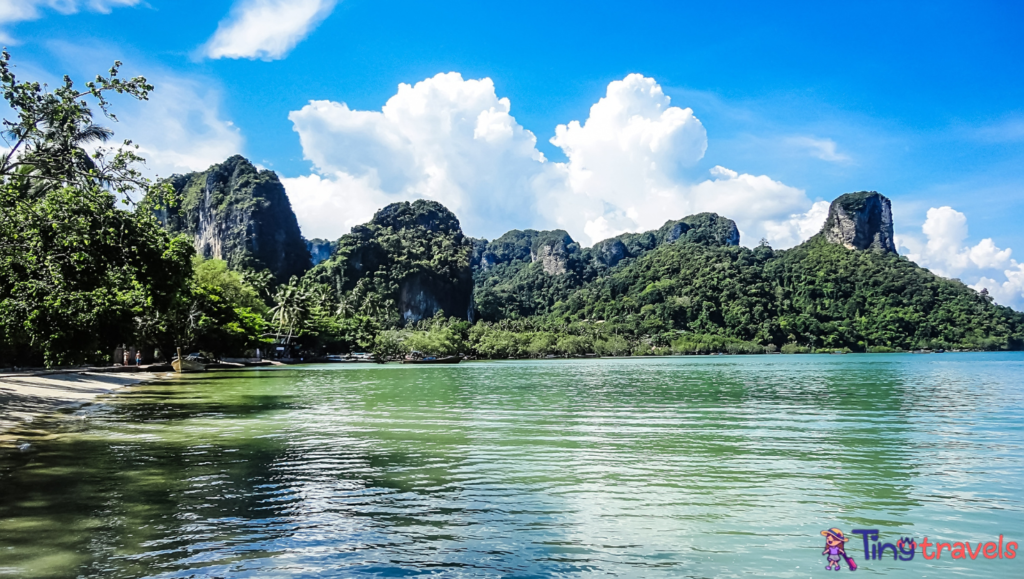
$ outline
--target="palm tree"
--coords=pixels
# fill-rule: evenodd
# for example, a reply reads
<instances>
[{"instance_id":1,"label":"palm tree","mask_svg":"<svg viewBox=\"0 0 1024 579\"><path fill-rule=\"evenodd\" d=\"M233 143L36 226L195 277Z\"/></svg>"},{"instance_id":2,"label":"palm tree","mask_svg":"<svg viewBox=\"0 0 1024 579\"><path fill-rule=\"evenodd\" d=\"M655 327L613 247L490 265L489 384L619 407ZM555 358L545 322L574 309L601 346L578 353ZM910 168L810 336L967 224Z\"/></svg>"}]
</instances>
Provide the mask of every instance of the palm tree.
<instances>
[{"instance_id":1,"label":"palm tree","mask_svg":"<svg viewBox=\"0 0 1024 579\"><path fill-rule=\"evenodd\" d=\"M339 299L339 304L335 314L343 318L348 318L355 314L355 311L352 304L353 300L351 296L347 296L342 295Z\"/></svg>"},{"instance_id":2,"label":"palm tree","mask_svg":"<svg viewBox=\"0 0 1024 579\"><path fill-rule=\"evenodd\" d=\"M87 110L47 120L21 151L16 147L0 157L0 171L22 177L28 186L28 193L33 196L39 196L67 182L86 182L97 178L102 185L108 184L100 174L99 168L85 148L90 144L107 142L114 134L112 130L92 123L91 113ZM8 130L5 135L9 142L18 136Z\"/></svg>"},{"instance_id":3,"label":"palm tree","mask_svg":"<svg viewBox=\"0 0 1024 579\"><path fill-rule=\"evenodd\" d=\"M295 329L301 322L306 310L305 302L307 297L298 286L293 279L289 284L280 286L275 296L275 305L270 311L272 315L272 322L277 325L279 334L287 328L286 345L290 344Z\"/></svg>"},{"instance_id":4,"label":"palm tree","mask_svg":"<svg viewBox=\"0 0 1024 579\"><path fill-rule=\"evenodd\" d=\"M361 306L361 310L365 315L370 317L381 318L386 312L384 305L381 299L377 294L370 292L364 298Z\"/></svg>"}]
</instances>

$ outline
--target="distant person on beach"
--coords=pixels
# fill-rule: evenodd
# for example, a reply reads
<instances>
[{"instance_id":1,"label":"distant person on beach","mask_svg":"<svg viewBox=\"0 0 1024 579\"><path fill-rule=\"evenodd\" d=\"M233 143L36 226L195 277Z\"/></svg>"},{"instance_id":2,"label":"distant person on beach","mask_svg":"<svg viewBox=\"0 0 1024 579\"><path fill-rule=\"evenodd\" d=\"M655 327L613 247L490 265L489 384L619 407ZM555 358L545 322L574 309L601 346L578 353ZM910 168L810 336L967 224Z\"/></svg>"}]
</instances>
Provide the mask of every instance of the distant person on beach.
<instances>
[{"instance_id":1,"label":"distant person on beach","mask_svg":"<svg viewBox=\"0 0 1024 579\"><path fill-rule=\"evenodd\" d=\"M127 348L125 347L123 351L123 366L128 366L129 364L129 353Z\"/></svg>"},{"instance_id":2,"label":"distant person on beach","mask_svg":"<svg viewBox=\"0 0 1024 579\"><path fill-rule=\"evenodd\" d=\"M141 366L141 358L142 358L141 354L141 350L136 351L136 367Z\"/></svg>"}]
</instances>

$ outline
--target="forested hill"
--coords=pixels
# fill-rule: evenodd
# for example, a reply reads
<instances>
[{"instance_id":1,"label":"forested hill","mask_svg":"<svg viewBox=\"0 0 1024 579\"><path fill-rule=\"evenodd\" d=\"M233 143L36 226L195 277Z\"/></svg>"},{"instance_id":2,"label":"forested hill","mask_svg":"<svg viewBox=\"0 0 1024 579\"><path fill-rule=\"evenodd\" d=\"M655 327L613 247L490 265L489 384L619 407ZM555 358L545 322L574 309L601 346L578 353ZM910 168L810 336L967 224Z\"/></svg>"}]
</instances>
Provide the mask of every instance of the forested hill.
<instances>
[{"instance_id":1,"label":"forested hill","mask_svg":"<svg viewBox=\"0 0 1024 579\"><path fill-rule=\"evenodd\" d=\"M465 319L473 318L472 303L473 280L470 265L473 247L472 240L464 235L458 219L440 203L424 200L390 204L376 213L370 222L355 227L335 243L332 256L318 264L307 276L307 284L320 286L325 295L343 311L360 312L395 323L415 322L442 312Z\"/></svg>"},{"instance_id":2,"label":"forested hill","mask_svg":"<svg viewBox=\"0 0 1024 579\"><path fill-rule=\"evenodd\" d=\"M713 213L702 213L677 220L669 221L658 230L639 233L629 233L599 242L590 248L583 249L564 231L513 230L489 243L477 241L477 250L474 258L475 300L480 318L489 321L527 317L549 313L553 305L568 298L575 289L609 274L620 265L624 267L640 256L667 244L695 244L711 246L737 246L739 241L738 229L733 221Z\"/></svg>"},{"instance_id":3,"label":"forested hill","mask_svg":"<svg viewBox=\"0 0 1024 579\"><path fill-rule=\"evenodd\" d=\"M723 336L764 344L795 344L812 348L848 348L856 352L871 348L1021 348L1024 315L994 303L958 281L941 278L895 254L870 251L853 251L828 242L820 235L791 250L775 251L768 247L753 248L680 244L666 245L571 292L545 307L553 316L568 320L611 320L625 325L634 333L653 336L680 332Z\"/></svg>"}]
</instances>

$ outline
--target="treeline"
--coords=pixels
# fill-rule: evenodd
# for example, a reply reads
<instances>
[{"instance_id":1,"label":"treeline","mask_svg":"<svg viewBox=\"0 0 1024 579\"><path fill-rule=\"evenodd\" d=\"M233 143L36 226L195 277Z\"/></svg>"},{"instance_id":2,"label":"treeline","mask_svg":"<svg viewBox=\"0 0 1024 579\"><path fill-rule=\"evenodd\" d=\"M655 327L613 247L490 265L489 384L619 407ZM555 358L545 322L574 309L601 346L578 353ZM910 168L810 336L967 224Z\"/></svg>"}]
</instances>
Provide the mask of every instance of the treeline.
<instances>
[{"instance_id":1,"label":"treeline","mask_svg":"<svg viewBox=\"0 0 1024 579\"><path fill-rule=\"evenodd\" d=\"M129 336L165 330L162 323L152 325L154 318L177 308L191 275L192 243L168 237L151 216L119 208L121 201L150 190L156 198L160 193L133 168L139 160L129 142L114 151L104 146L113 133L93 123L92 111L84 100L91 99L105 114L108 106L106 96L115 92L144 100L152 88L142 77L125 81L117 77L119 62L106 75L78 88L68 78L50 93L39 83L17 81L6 50L0 58L0 89L14 116L4 120L5 151L0 156L0 362L57 365L109 359L115 345ZM94 147L95 154L87 154L86 146Z\"/></svg>"},{"instance_id":2,"label":"treeline","mask_svg":"<svg viewBox=\"0 0 1024 579\"><path fill-rule=\"evenodd\" d=\"M777 349L730 338L678 333L666 335L653 339L649 336L636 336L613 324L580 322L566 324L539 319L493 322L480 321L474 324L454 317L446 318L441 313L435 317L417 322L402 329L385 331L383 339L387 345L379 350L390 356L401 356L415 351L445 356L458 354L484 359L514 359L558 357L617 356L633 356L725 353L732 354L763 354Z\"/></svg>"}]
</instances>

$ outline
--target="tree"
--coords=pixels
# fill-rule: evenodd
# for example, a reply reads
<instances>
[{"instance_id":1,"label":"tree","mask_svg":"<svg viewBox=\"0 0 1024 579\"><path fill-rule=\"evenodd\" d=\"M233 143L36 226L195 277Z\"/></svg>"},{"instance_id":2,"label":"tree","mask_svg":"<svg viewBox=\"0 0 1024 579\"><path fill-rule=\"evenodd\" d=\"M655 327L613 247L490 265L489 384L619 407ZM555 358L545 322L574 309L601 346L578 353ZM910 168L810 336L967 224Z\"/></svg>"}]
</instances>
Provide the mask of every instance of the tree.
<instances>
[{"instance_id":1,"label":"tree","mask_svg":"<svg viewBox=\"0 0 1024 579\"><path fill-rule=\"evenodd\" d=\"M136 318L148 312L157 315L170 307L189 278L192 245L182 240L170 240L149 217L117 209L114 196L97 188L60 188L39 199L27 200L6 182L0 185L0 205L7 216L0 239L12 242L0 244L0 325L3 329L4 360L21 365L96 363L109 358L117 344L132 342L138 336Z\"/></svg>"},{"instance_id":2,"label":"tree","mask_svg":"<svg viewBox=\"0 0 1024 579\"><path fill-rule=\"evenodd\" d=\"M152 87L141 77L125 81L117 78L119 63L80 92L66 76L62 85L52 92L36 82L19 82L13 73L8 52L0 53L0 88L15 117L3 121L6 150L0 161L0 361L22 365L45 364L49 366L108 360L117 344L135 341L142 329L136 322L144 316L172 309L191 274L192 243L168 237L149 213L118 209L119 198L130 203L132 193L148 189L158 198L162 190L151 186L134 167L139 158L129 142L116 152L101 148L89 156L82 146L107 140L111 132L95 125L87 99L92 99L111 120L105 95L118 92L144 101Z\"/></svg>"},{"instance_id":3,"label":"tree","mask_svg":"<svg viewBox=\"0 0 1024 579\"><path fill-rule=\"evenodd\" d=\"M409 348L405 343L405 333L398 330L387 330L379 333L376 337L373 344L373 352L374 360L378 363L384 363L394 358L403 356L409 352Z\"/></svg>"},{"instance_id":4,"label":"tree","mask_svg":"<svg viewBox=\"0 0 1024 579\"><path fill-rule=\"evenodd\" d=\"M9 106L16 113L16 120L4 119L2 132L8 150L0 156L0 177L38 192L65 186L103 186L130 199L130 194L155 189L135 166L143 160L134 152L139 148L128 140L116 151L100 147L91 155L84 150L85 145L96 141L105 142L114 134L111 130L94 124L92 111L86 99L90 96L109 119L116 122L116 117L110 113L106 95L112 93L123 94L139 100L148 100L148 95L155 88L142 76L123 81L118 77L121 61L116 61L106 76L99 75L82 90L77 89L69 76L64 76L62 85L52 91L37 82L18 82L13 70L10 53L3 51L0 55L0 87Z\"/></svg>"},{"instance_id":5,"label":"tree","mask_svg":"<svg viewBox=\"0 0 1024 579\"><path fill-rule=\"evenodd\" d=\"M270 311L272 318L272 322L276 325L278 333L282 334L287 330L285 345L289 345L296 330L300 325L307 310L306 303L307 296L298 283L297 279L293 278L289 284L279 286L274 298L275 305Z\"/></svg>"}]
</instances>

